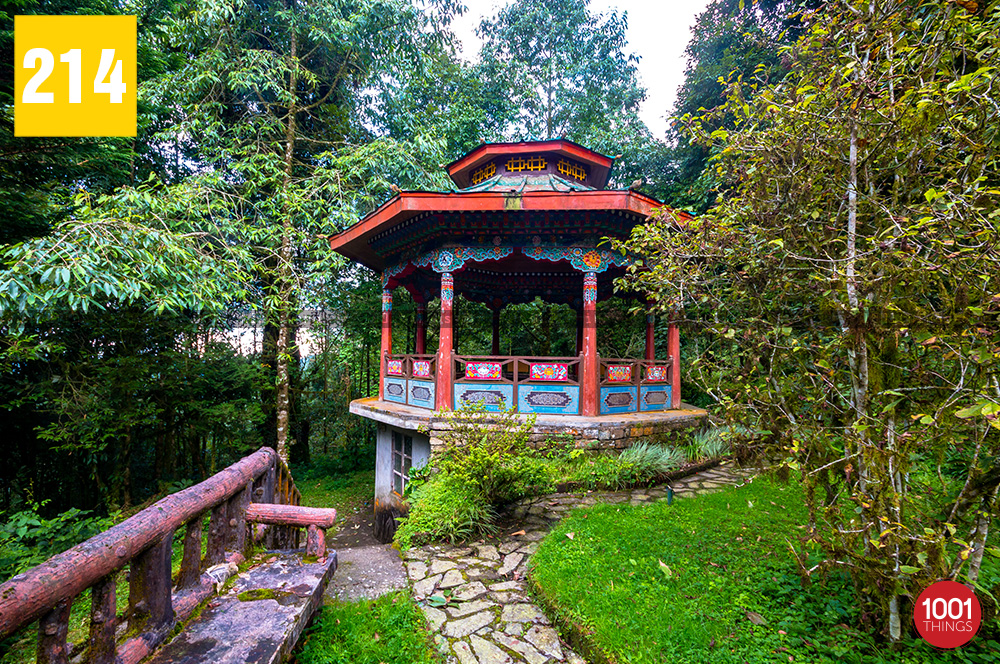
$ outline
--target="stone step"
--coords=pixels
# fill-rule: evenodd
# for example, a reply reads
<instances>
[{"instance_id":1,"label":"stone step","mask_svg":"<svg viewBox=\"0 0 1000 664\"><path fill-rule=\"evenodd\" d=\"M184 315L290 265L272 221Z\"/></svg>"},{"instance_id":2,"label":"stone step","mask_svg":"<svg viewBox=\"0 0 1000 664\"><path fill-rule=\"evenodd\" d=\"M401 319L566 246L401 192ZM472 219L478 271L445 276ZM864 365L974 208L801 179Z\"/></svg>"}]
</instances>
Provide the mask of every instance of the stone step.
<instances>
[{"instance_id":1,"label":"stone step","mask_svg":"<svg viewBox=\"0 0 1000 664\"><path fill-rule=\"evenodd\" d=\"M220 595L211 599L199 615L190 621L178 635L154 654L145 664L279 664L289 656L310 619L322 603L324 592L337 566L337 555L332 551L321 561L308 561L300 551L272 552L265 563L237 576L234 584Z\"/></svg>"}]
</instances>

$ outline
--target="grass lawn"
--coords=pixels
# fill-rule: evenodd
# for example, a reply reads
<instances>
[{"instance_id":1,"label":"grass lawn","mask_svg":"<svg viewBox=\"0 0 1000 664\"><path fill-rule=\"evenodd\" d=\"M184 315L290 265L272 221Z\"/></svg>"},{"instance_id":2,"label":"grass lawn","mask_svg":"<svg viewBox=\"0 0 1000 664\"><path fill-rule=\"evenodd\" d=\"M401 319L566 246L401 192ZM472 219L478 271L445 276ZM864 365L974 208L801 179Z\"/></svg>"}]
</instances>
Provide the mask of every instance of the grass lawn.
<instances>
[{"instance_id":1,"label":"grass lawn","mask_svg":"<svg viewBox=\"0 0 1000 664\"><path fill-rule=\"evenodd\" d=\"M373 500L374 492L374 470L370 469L328 473L322 467L308 467L294 470L296 485L302 495L301 503L305 506L326 508L331 507L338 510L338 518L361 510L369 502Z\"/></svg>"},{"instance_id":2,"label":"grass lawn","mask_svg":"<svg viewBox=\"0 0 1000 664\"><path fill-rule=\"evenodd\" d=\"M907 641L899 652L891 652L870 635L858 630L859 618L847 577L837 575L803 590L789 547L789 541L798 548L806 511L799 487L758 479L748 486L727 489L710 495L634 507L602 504L573 512L550 533L532 559L531 582L543 603L562 626L584 635L583 655L591 662L639 663L686 662L741 663L748 662L1000 662L1000 644L984 636L999 631L995 620L984 626L972 643L956 651L937 651L919 639ZM988 587L996 582L997 569L984 563L981 581Z\"/></svg>"},{"instance_id":3,"label":"grass lawn","mask_svg":"<svg viewBox=\"0 0 1000 664\"><path fill-rule=\"evenodd\" d=\"M432 642L425 625L424 617L405 591L385 595L376 600L347 603L336 603L324 607L313 620L296 651L296 664L427 664L439 662Z\"/></svg>"}]
</instances>

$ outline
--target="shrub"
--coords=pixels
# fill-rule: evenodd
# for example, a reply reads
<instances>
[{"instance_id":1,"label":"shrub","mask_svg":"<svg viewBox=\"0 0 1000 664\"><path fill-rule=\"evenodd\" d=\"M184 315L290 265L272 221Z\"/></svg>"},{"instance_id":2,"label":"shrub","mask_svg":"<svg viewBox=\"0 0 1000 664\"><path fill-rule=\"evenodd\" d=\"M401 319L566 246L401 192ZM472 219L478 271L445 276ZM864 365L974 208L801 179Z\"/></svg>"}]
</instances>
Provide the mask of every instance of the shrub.
<instances>
[{"instance_id":1,"label":"shrub","mask_svg":"<svg viewBox=\"0 0 1000 664\"><path fill-rule=\"evenodd\" d=\"M534 416L523 421L512 411L496 413L474 407L456 411L449 416L450 429L443 435L444 449L432 458L433 472L411 474L409 499L410 510L396 533L396 541L401 549L431 541L446 540L453 542L492 532L495 515L495 507L527 495L546 492L551 488L550 475L540 456L529 444L531 430L534 424Z\"/></svg>"},{"instance_id":2,"label":"shrub","mask_svg":"<svg viewBox=\"0 0 1000 664\"><path fill-rule=\"evenodd\" d=\"M115 515L105 518L90 516L88 512L73 508L50 519L43 519L38 511L49 502L44 500L41 504L33 503L26 509L13 514L6 522L0 525L0 581L4 581L14 575L31 568L114 525Z\"/></svg>"},{"instance_id":3,"label":"shrub","mask_svg":"<svg viewBox=\"0 0 1000 664\"><path fill-rule=\"evenodd\" d=\"M640 441L625 450L618 457L604 456L596 456L580 466L572 479L581 482L590 489L605 489L618 490L648 482L658 476L680 467L687 460L682 450Z\"/></svg>"},{"instance_id":4,"label":"shrub","mask_svg":"<svg viewBox=\"0 0 1000 664\"><path fill-rule=\"evenodd\" d=\"M460 477L444 473L437 473L424 483L413 489L410 495L410 512L402 520L394 538L401 550L433 541L447 540L452 543L482 534L491 534L496 531L493 525L495 512L471 484Z\"/></svg>"}]
</instances>

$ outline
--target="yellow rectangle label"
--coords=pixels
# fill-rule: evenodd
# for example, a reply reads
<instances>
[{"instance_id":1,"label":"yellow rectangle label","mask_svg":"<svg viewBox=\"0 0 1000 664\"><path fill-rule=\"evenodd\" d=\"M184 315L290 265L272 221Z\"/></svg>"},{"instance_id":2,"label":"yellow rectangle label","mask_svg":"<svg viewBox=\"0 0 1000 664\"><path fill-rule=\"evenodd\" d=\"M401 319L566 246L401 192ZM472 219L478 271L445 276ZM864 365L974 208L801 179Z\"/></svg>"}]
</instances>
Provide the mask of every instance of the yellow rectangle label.
<instances>
[{"instance_id":1,"label":"yellow rectangle label","mask_svg":"<svg viewBox=\"0 0 1000 664\"><path fill-rule=\"evenodd\" d=\"M15 136L135 136L137 87L136 69L137 27L136 16L33 16L17 15L15 19Z\"/></svg>"}]
</instances>

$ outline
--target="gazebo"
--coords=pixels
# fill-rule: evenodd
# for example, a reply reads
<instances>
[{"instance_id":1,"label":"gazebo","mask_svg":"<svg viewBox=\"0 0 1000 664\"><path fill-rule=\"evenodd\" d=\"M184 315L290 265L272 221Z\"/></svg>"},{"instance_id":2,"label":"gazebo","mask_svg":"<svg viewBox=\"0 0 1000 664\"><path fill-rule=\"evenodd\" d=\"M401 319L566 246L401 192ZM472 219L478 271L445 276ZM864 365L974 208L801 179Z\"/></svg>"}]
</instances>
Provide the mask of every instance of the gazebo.
<instances>
[{"instance_id":1,"label":"gazebo","mask_svg":"<svg viewBox=\"0 0 1000 664\"><path fill-rule=\"evenodd\" d=\"M379 397L352 401L351 412L378 422L376 473L376 535L388 540L395 529L394 517L406 509L401 497L411 468L423 465L440 442L439 433L448 426L442 413L474 403L493 411L515 409L519 414L535 414L535 436L540 440L555 434L572 436L580 444L623 448L634 440L697 424L707 413L681 403L678 327L669 324L667 357L655 358L653 315L647 315L645 352L643 358L606 358L598 356L597 302L613 295L613 279L622 275L632 259L601 244L604 237L624 237L663 203L634 190L606 190L613 159L564 139L539 142L484 144L445 167L456 186L456 192L403 191L351 227L330 239L333 250L383 275ZM500 312L505 305L536 299L570 305L577 313L577 355L568 357L503 356L500 352ZM464 356L454 353L453 306L455 295L487 305L493 313L492 353L487 356ZM393 289L403 286L416 302L414 354L394 354L392 340ZM437 352L426 349L426 304L436 298L441 301ZM685 213L672 212L678 225L690 218Z\"/></svg>"}]
</instances>

